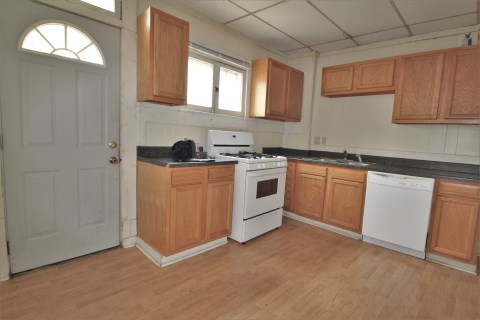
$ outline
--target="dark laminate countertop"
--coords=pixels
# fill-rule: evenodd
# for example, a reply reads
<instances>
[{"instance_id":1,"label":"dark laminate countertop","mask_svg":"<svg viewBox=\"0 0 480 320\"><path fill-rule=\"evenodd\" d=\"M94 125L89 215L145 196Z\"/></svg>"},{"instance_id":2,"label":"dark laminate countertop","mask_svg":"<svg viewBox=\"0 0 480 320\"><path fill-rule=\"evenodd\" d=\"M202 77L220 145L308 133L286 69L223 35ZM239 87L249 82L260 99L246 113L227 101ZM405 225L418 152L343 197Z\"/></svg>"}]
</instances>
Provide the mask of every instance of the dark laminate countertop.
<instances>
[{"instance_id":1,"label":"dark laminate countertop","mask_svg":"<svg viewBox=\"0 0 480 320\"><path fill-rule=\"evenodd\" d=\"M480 182L480 166L467 164L420 160L363 155L362 154L363 161L372 164L368 166L360 167L337 163L333 164L319 161L318 158L322 158L340 159L344 157L342 153L288 149L278 148L264 148L264 153L283 155L287 157L287 159L329 166L344 167L354 169L398 174L423 177L441 179L450 179L471 182ZM355 155L349 155L348 158L354 160Z\"/></svg>"},{"instance_id":2,"label":"dark laminate countertop","mask_svg":"<svg viewBox=\"0 0 480 320\"><path fill-rule=\"evenodd\" d=\"M141 161L164 167L183 167L206 166L224 165L231 164L237 164L239 161L206 161L208 162L200 161L178 161L174 160L171 156L171 147L159 147L141 146L137 146L137 161Z\"/></svg>"},{"instance_id":3,"label":"dark laminate countertop","mask_svg":"<svg viewBox=\"0 0 480 320\"><path fill-rule=\"evenodd\" d=\"M137 161L141 161L145 162L164 167L183 167L206 166L224 165L228 164L237 164L239 161L212 161L208 162L180 161L176 161L170 157L143 157L137 156Z\"/></svg>"}]
</instances>

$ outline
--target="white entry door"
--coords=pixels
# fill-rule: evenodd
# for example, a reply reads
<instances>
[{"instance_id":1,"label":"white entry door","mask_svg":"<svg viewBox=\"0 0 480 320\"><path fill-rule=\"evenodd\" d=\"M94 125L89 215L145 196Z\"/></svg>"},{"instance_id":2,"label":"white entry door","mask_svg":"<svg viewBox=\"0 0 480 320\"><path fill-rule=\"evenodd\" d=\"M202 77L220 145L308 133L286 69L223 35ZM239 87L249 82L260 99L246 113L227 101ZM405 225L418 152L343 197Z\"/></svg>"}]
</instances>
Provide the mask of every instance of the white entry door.
<instances>
[{"instance_id":1,"label":"white entry door","mask_svg":"<svg viewBox=\"0 0 480 320\"><path fill-rule=\"evenodd\" d=\"M119 245L120 240L119 213L119 165L110 163L109 158L119 156L119 147L114 148L108 147L111 141L119 142L119 90L120 30L112 27L30 1L7 1L2 4L1 79L1 116L4 141L5 199L11 270L15 273L94 252ZM62 21L77 26L94 39L105 56L106 67L91 65L50 56L45 56L17 51L17 44L23 32L31 25L42 20Z\"/></svg>"}]
</instances>

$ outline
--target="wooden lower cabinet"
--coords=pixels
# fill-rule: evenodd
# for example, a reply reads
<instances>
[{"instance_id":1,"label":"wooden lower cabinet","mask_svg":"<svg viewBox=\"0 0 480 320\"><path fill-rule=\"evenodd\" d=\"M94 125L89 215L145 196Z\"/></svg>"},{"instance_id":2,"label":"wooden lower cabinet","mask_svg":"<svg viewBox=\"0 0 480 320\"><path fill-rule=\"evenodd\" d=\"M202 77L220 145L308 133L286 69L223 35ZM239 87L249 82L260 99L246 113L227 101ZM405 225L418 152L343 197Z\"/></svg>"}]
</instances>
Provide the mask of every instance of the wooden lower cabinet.
<instances>
[{"instance_id":1,"label":"wooden lower cabinet","mask_svg":"<svg viewBox=\"0 0 480 320\"><path fill-rule=\"evenodd\" d=\"M170 168L139 161L137 165L137 225L139 237L157 251L167 256L229 235L231 230L231 222L233 198L234 165L203 166L180 168Z\"/></svg>"},{"instance_id":2,"label":"wooden lower cabinet","mask_svg":"<svg viewBox=\"0 0 480 320\"><path fill-rule=\"evenodd\" d=\"M480 184L465 183L445 180L437 181L428 239L427 244L427 251L436 254L451 258L466 263L474 265L477 263L477 254L479 226L480 190Z\"/></svg>"},{"instance_id":3,"label":"wooden lower cabinet","mask_svg":"<svg viewBox=\"0 0 480 320\"><path fill-rule=\"evenodd\" d=\"M230 235L231 231L231 226L234 184L232 180L225 181L215 182L208 184L206 211L206 235L207 239L215 239Z\"/></svg>"},{"instance_id":4,"label":"wooden lower cabinet","mask_svg":"<svg viewBox=\"0 0 480 320\"><path fill-rule=\"evenodd\" d=\"M201 242L204 237L204 217L205 213L204 196L205 191L203 183L176 187L171 188L171 210L170 225L171 231L170 250L174 252L178 252L192 247Z\"/></svg>"},{"instance_id":5,"label":"wooden lower cabinet","mask_svg":"<svg viewBox=\"0 0 480 320\"><path fill-rule=\"evenodd\" d=\"M293 202L295 183L296 166L296 162L292 161L288 161L286 176L285 192L284 201L284 209L291 212L293 211Z\"/></svg>"},{"instance_id":6,"label":"wooden lower cabinet","mask_svg":"<svg viewBox=\"0 0 480 320\"><path fill-rule=\"evenodd\" d=\"M365 173L364 171L335 168L328 171L327 187L325 199L325 205L323 217L324 222L330 224L356 232L361 232L365 191Z\"/></svg>"},{"instance_id":7,"label":"wooden lower cabinet","mask_svg":"<svg viewBox=\"0 0 480 320\"><path fill-rule=\"evenodd\" d=\"M287 187L293 191L293 198L284 202L290 207L285 209L299 215L355 232L360 233L363 220L363 212L365 192L366 171L362 170L350 169L318 165L314 164L297 162L295 168L294 184ZM287 169L287 181L289 175ZM286 199L290 198L286 193Z\"/></svg>"},{"instance_id":8,"label":"wooden lower cabinet","mask_svg":"<svg viewBox=\"0 0 480 320\"><path fill-rule=\"evenodd\" d=\"M296 170L294 191L293 208L294 213L316 220L322 220L324 201L326 168L322 166L299 163L296 166Z\"/></svg>"}]
</instances>

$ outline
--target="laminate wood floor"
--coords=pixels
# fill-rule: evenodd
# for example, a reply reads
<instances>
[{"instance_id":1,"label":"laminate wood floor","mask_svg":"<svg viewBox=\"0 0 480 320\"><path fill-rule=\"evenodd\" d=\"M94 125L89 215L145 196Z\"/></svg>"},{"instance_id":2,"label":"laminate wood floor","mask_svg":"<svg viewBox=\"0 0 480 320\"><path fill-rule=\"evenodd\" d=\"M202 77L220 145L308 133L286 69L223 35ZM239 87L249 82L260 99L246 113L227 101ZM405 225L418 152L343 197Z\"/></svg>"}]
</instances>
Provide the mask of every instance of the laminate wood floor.
<instances>
[{"instance_id":1,"label":"laminate wood floor","mask_svg":"<svg viewBox=\"0 0 480 320\"><path fill-rule=\"evenodd\" d=\"M158 268L136 248L115 249L25 273L0 284L0 319L243 319L480 319L480 282L479 277L384 249L286 218L281 228L242 245L230 240L228 244L197 256L163 268Z\"/></svg>"}]
</instances>

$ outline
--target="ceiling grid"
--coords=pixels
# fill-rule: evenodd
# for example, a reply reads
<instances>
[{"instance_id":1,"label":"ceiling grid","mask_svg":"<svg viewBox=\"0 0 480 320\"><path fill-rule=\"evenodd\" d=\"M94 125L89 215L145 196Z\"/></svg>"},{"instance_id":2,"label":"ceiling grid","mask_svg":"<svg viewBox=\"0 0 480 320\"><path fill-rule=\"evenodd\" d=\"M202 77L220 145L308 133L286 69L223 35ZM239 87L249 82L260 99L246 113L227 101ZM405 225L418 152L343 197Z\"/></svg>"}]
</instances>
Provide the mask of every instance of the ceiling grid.
<instances>
[{"instance_id":1,"label":"ceiling grid","mask_svg":"<svg viewBox=\"0 0 480 320\"><path fill-rule=\"evenodd\" d=\"M480 0L429 0L415 1L393 0L344 0L340 1L322 0L231 0L224 1L213 0L179 0L184 4L221 23L244 34L251 39L275 49L288 55L313 51L324 52L438 31L480 24Z\"/></svg>"}]
</instances>

